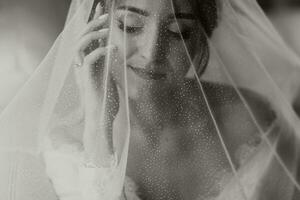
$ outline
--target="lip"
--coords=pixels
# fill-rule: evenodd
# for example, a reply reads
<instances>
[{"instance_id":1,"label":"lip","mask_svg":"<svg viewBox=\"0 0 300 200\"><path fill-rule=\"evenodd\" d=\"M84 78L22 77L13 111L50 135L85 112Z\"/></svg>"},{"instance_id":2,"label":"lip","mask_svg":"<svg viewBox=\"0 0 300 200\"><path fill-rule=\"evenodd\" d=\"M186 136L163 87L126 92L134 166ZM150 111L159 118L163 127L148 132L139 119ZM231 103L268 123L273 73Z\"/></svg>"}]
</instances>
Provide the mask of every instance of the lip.
<instances>
[{"instance_id":1,"label":"lip","mask_svg":"<svg viewBox=\"0 0 300 200\"><path fill-rule=\"evenodd\" d=\"M165 73L156 72L152 70L148 70L140 68L136 68L130 65L127 65L132 71L140 77L147 80L162 80L167 78L167 74Z\"/></svg>"}]
</instances>

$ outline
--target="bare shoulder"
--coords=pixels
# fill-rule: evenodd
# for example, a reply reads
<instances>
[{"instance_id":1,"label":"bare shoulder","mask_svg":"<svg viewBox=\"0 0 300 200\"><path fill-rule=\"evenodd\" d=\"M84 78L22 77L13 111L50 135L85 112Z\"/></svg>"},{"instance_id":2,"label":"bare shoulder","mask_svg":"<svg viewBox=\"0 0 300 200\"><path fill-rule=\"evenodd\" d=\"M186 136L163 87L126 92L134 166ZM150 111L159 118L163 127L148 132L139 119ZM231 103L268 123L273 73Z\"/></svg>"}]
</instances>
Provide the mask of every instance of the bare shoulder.
<instances>
[{"instance_id":1,"label":"bare shoulder","mask_svg":"<svg viewBox=\"0 0 300 200\"><path fill-rule=\"evenodd\" d=\"M271 105L267 100L267 99L257 93L247 89L239 88L238 91L231 86L217 83L206 82L202 82L202 88L196 83L193 84L193 94L199 96L197 101L204 102L202 106L198 106L195 110L195 112L205 112L212 122L215 122L216 128L219 130L223 140L228 145L228 149L231 154L235 154L232 156L237 158L236 154L242 146L250 146L255 147L261 143L262 134L266 134L276 118L275 112L272 109Z\"/></svg>"},{"instance_id":2,"label":"bare shoulder","mask_svg":"<svg viewBox=\"0 0 300 200\"><path fill-rule=\"evenodd\" d=\"M262 130L266 130L275 119L276 117L271 105L266 98L259 94L255 92L248 89L242 88L238 88L238 90L231 86L222 84L207 82L203 82L202 84L204 92L209 103L211 107L215 107L214 112L216 117L226 117L220 121L236 119L237 121L243 120L248 121L252 121L254 126L259 126ZM238 116L238 119L234 118Z\"/></svg>"},{"instance_id":3,"label":"bare shoulder","mask_svg":"<svg viewBox=\"0 0 300 200\"><path fill-rule=\"evenodd\" d=\"M237 155L241 149L245 152L245 150L240 147L248 145L248 146L262 144L258 149L252 161L257 162L258 158L267 158L263 156L265 152L269 152L269 147L262 142L262 134L265 134L269 138L271 143L276 141L276 146L277 154L288 169L293 169L299 165L299 141L297 137L289 126L277 116L271 105L267 99L261 95L253 91L247 89L239 88L239 95L234 88L224 85L205 82L207 83L203 83L203 88L206 92L208 101L216 107L215 114L218 123L221 127L222 133L226 144L232 144L228 147L230 152L235 160L235 163L241 164L240 158L244 155ZM267 171L263 176L263 181L269 181L268 186L269 188L273 188L272 193L266 194L264 196L272 196L270 199L281 196L287 192L286 188L290 188L294 187L292 182L285 172L275 156L273 156L272 163ZM282 180L280 182L272 181L274 174ZM249 170L248 165L244 170ZM299 180L299 176L295 179ZM270 155L268 153L264 156ZM249 166L252 166L250 162ZM298 174L300 171L298 168Z\"/></svg>"},{"instance_id":4,"label":"bare shoulder","mask_svg":"<svg viewBox=\"0 0 300 200\"><path fill-rule=\"evenodd\" d=\"M266 98L259 94L255 92L248 89L242 88L235 89L234 87L227 85L219 83L207 82L201 82L202 88L200 88L199 84L194 81L189 80L189 84L192 85L191 90L189 93L198 98L190 98L194 101L199 101L190 103L199 105L199 102L204 102L201 109L203 110L203 106L207 107L209 112L211 112L213 118L220 124L226 125L224 124L229 121L241 122L252 121L252 126L259 126L262 130L266 130L272 123L276 118L275 112L273 110L271 105Z\"/></svg>"}]
</instances>

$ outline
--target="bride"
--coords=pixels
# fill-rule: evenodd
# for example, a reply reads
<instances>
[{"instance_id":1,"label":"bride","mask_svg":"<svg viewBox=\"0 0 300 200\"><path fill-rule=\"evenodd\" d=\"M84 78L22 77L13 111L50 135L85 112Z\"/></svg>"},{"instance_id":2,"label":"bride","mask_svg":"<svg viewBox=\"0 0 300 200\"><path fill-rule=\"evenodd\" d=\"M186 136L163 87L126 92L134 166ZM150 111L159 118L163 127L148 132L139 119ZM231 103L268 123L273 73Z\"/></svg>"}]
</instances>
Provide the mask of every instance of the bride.
<instances>
[{"instance_id":1,"label":"bride","mask_svg":"<svg viewBox=\"0 0 300 200\"><path fill-rule=\"evenodd\" d=\"M272 161L266 167L278 168L274 172L283 182L268 183L270 171L264 169L260 172L247 169L260 158L270 159L261 135L242 101L233 87L220 84L201 81L186 76L191 67L191 59L199 78L207 66L210 54L208 40L218 26L220 6L216 1L191 1L191 4L181 0L177 0L172 3L168 0L151 1L143 0L115 1L112 13L105 13L103 7L98 4L93 18L84 29L78 42L77 53L74 66L84 105L84 121L83 136L77 131L79 124L63 125L54 129L51 139L56 146L54 157L51 150L45 153L48 173L62 200L73 193L67 194L63 188L69 188L75 176L80 176L74 172L72 180L65 179L56 168L62 157L57 155L57 150L76 144L80 152L84 145L86 159L93 164L93 169L106 170L106 174L96 175L90 179L100 180L109 175L109 169L115 165L114 135L120 136L126 128L119 116L125 115L120 108L126 107L126 91L128 96L131 132L126 174L128 178L125 184L131 184L135 192L127 195L142 199L215 199L230 198L225 190L233 190L225 187L231 182L238 171L249 170L248 174L262 173L259 182L267 182L269 188L278 188L270 194L254 194L265 189L263 185L250 191L249 186L259 180L244 180L245 188L233 194L231 198L239 199L249 195L259 198L265 197L275 199L274 193L291 195L283 191L293 187L276 161ZM262 96L245 89L239 89L259 123L260 128L267 131L276 120L276 116L269 104ZM108 72L107 83L103 81L104 66L103 57L109 54L112 59ZM106 84L108 97L105 103L106 120L104 126L101 122L101 114L105 91L104 84ZM98 187L91 183L86 192L87 199L92 199L92 188ZM99 47L87 49L94 41L98 41ZM72 137L66 143L62 143L63 137ZM278 138L279 133L273 132L270 137ZM99 199L105 195L98 192ZM63 157L63 162L71 162ZM79 138L83 137L83 143Z\"/></svg>"},{"instance_id":2,"label":"bride","mask_svg":"<svg viewBox=\"0 0 300 200\"><path fill-rule=\"evenodd\" d=\"M300 189L297 178L298 168L298 141L299 133L298 120L265 69L268 62L255 53L260 47L276 49L277 36L268 22L261 26L265 19L255 2L232 0L151 0L123 0L99 1L84 0L70 16L65 29L40 69L26 87L36 89L24 89L14 103L22 106L32 119L20 118L27 125L20 128L24 132L35 130L36 124L34 120L39 118L37 136L27 134L23 142L20 135L7 136L10 145L31 149L37 142L42 153L46 174L58 198L62 200L116 200L120 199L137 200L181 199L212 200L296 199ZM18 132L14 125L0 129L1 129L11 134ZM263 95L252 90L262 86L267 89ZM205 78L206 70L210 70L215 81ZM14 110L13 104L4 115L7 119ZM290 57L282 53L283 60ZM27 101L34 106L28 108ZM54 66L48 70L45 66ZM30 143L27 138L34 138ZM246 87L252 81L252 86Z\"/></svg>"}]
</instances>

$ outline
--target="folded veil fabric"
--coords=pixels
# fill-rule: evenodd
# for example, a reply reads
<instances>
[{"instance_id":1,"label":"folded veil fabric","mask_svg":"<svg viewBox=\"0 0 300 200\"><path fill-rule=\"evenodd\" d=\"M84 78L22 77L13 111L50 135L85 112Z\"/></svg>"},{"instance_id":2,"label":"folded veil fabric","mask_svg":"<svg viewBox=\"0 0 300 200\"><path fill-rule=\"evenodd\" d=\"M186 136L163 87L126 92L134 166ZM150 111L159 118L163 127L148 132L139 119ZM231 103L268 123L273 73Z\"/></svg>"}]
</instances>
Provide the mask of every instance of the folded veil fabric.
<instances>
[{"instance_id":1,"label":"folded veil fabric","mask_svg":"<svg viewBox=\"0 0 300 200\"><path fill-rule=\"evenodd\" d=\"M111 200L122 198L130 200L141 199L165 200L178 199L207 200L295 200L299 198L299 156L300 122L291 104L294 88L299 88L300 60L284 43L254 0L199 0L179 1L163 0L165 9L176 15L179 3L193 7L196 23L194 37L190 42L184 32L174 36L168 29L175 31L181 28L181 20L176 18L166 31L162 25L156 41L144 37L142 48L150 46L158 48L160 59L148 63L139 57L129 56L132 45L136 45L130 29L126 29L126 25L132 23L128 15L129 6L143 6L143 4L130 0L73 0L64 29L45 58L20 91L0 115L0 200L54 200L58 199L85 200L89 196L84 193L92 188L96 198ZM83 72L76 68L76 51L80 35L87 25L91 21L99 1L109 15L108 23L109 35L106 45L119 45L118 49L98 61L93 68L94 78L98 83L100 108L95 117L98 121L99 135L87 135L90 124L86 116L87 102L84 98L80 78ZM106 156L99 145L105 139L111 139L111 154L113 162L106 166L87 159L85 153L93 154L98 160ZM294 70L288 77L280 73L286 66ZM86 51L91 52L100 46L96 40ZM169 58L168 52L175 53L181 51L180 57ZM123 28L114 24L121 21ZM120 14L119 4L124 5ZM171 45L171 39L178 41ZM111 135L105 135L108 129ZM163 38L170 34L170 38Z\"/></svg>"}]
</instances>

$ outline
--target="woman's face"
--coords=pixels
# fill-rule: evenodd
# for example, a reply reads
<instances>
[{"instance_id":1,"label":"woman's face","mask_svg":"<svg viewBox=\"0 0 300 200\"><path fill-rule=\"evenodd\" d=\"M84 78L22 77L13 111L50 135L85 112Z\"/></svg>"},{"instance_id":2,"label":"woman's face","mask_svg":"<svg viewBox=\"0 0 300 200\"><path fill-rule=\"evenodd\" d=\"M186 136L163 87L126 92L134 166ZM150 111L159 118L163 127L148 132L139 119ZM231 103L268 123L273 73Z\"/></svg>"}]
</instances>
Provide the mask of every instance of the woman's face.
<instances>
[{"instance_id":1,"label":"woman's face","mask_svg":"<svg viewBox=\"0 0 300 200\"><path fill-rule=\"evenodd\" d=\"M179 82L183 80L190 68L191 62L194 58L197 51L199 32L195 15L193 14L192 9L186 0L173 0L175 13L173 9L171 0L119 0L114 9L111 42L117 46L117 64L113 69L113 73L116 78L119 85L124 88L124 64L126 55L126 60L127 80L129 92L129 97L134 98L150 89L157 88L168 88L168 86L174 85L174 81Z\"/></svg>"}]
</instances>

